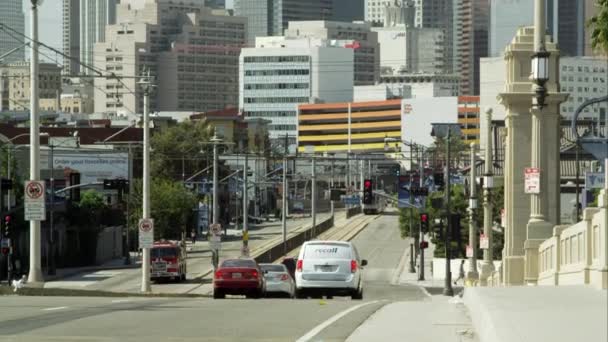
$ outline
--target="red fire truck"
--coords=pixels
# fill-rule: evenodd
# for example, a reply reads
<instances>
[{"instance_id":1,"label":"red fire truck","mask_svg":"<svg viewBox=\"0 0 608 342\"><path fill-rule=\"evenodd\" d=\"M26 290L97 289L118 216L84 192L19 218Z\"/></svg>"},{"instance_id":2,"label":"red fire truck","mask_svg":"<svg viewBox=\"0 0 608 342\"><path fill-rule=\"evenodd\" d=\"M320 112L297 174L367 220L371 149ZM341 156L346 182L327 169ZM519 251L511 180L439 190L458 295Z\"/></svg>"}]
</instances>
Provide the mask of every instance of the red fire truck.
<instances>
[{"instance_id":1,"label":"red fire truck","mask_svg":"<svg viewBox=\"0 0 608 342\"><path fill-rule=\"evenodd\" d=\"M186 280L187 269L186 262L186 247L177 242L162 240L154 243L153 247L151 249L151 279L157 281L163 279L171 279L177 281L182 281Z\"/></svg>"}]
</instances>

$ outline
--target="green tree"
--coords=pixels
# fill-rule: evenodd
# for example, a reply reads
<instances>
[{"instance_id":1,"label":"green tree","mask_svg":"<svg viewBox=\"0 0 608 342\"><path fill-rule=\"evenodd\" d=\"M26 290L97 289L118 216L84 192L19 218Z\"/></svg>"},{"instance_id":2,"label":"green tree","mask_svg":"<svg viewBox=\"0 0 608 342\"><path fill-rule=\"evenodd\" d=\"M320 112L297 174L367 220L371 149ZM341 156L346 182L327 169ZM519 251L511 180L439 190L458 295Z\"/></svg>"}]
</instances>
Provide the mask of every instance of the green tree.
<instances>
[{"instance_id":1,"label":"green tree","mask_svg":"<svg viewBox=\"0 0 608 342\"><path fill-rule=\"evenodd\" d=\"M596 5L599 9L598 14L590 19L587 25L592 29L591 34L591 43L593 48L597 50L603 50L604 54L608 54L608 0L597 0Z\"/></svg>"},{"instance_id":2,"label":"green tree","mask_svg":"<svg viewBox=\"0 0 608 342\"><path fill-rule=\"evenodd\" d=\"M212 129L208 122L204 121L187 121L180 123L154 135L151 139L151 144L153 151L151 154L151 169L153 177L172 179L181 179L183 169L187 173L187 177L192 173L204 168L211 159L210 147L202 144L208 142L213 134Z\"/></svg>"},{"instance_id":3,"label":"green tree","mask_svg":"<svg viewBox=\"0 0 608 342\"><path fill-rule=\"evenodd\" d=\"M104 213L108 208L104 202L103 197L100 193L94 190L87 190L82 193L79 203L72 203L68 208L66 215L67 222L70 230L73 230L78 236L77 246L69 246L73 249L67 253L78 258L78 264L85 265L89 265L95 263L98 237L103 225L103 221Z\"/></svg>"},{"instance_id":4,"label":"green tree","mask_svg":"<svg viewBox=\"0 0 608 342\"><path fill-rule=\"evenodd\" d=\"M187 232L192 228L194 220L194 210L197 203L196 196L185 188L181 183L170 180L158 178L154 178L151 183L151 192L150 196L151 212L155 227L154 231L155 239L181 239L181 232ZM131 227L136 227L139 220L142 216L142 181L137 179L134 183L134 190L130 197L130 207L133 208L129 218Z\"/></svg>"}]
</instances>

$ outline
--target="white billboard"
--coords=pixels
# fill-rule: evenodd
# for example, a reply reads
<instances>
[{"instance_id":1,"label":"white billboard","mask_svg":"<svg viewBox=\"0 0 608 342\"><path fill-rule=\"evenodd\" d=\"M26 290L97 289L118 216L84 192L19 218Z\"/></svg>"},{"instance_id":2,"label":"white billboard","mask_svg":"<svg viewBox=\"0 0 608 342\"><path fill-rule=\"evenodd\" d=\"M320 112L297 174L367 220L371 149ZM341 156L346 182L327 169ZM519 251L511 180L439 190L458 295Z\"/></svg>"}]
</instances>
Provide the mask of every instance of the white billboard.
<instances>
[{"instance_id":1,"label":"white billboard","mask_svg":"<svg viewBox=\"0 0 608 342\"><path fill-rule=\"evenodd\" d=\"M103 179L128 178L128 153L67 153L55 152L53 158L53 165L55 170L62 169L69 172L71 170L81 173L80 180L81 184L97 182L103 181Z\"/></svg>"},{"instance_id":2,"label":"white billboard","mask_svg":"<svg viewBox=\"0 0 608 342\"><path fill-rule=\"evenodd\" d=\"M458 123L458 97L435 97L433 98L407 99L402 100L401 130L402 134L402 141L407 143L411 142L428 147L433 144L434 139L431 135L432 127L432 123Z\"/></svg>"}]
</instances>

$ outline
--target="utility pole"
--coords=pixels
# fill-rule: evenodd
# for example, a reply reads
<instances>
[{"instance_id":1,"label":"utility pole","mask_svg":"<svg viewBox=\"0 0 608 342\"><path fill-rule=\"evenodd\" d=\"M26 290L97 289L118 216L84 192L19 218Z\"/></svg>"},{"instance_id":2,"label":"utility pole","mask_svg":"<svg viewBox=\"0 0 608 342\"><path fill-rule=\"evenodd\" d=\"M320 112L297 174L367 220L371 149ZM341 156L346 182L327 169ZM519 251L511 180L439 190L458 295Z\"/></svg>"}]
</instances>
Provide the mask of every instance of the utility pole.
<instances>
[{"instance_id":1,"label":"utility pole","mask_svg":"<svg viewBox=\"0 0 608 342\"><path fill-rule=\"evenodd\" d=\"M469 210L469 244L468 248L472 248L472 254L469 260L469 264L468 271L466 275L466 280L469 282L475 282L478 280L479 276L477 269L477 229L475 221L475 212L477 208L476 181L476 144L471 142L470 147L471 148L470 155L471 160L470 173L470 187Z\"/></svg>"},{"instance_id":2,"label":"utility pole","mask_svg":"<svg viewBox=\"0 0 608 342\"><path fill-rule=\"evenodd\" d=\"M453 296L454 294L451 281L451 256L450 235L451 231L450 206L451 189L450 184L450 157L451 129L449 125L447 128L446 143L446 158L445 187L446 219L447 217L446 230L444 235L445 253L445 258L446 262L445 269L445 278L443 294L447 296Z\"/></svg>"},{"instance_id":3,"label":"utility pole","mask_svg":"<svg viewBox=\"0 0 608 342\"><path fill-rule=\"evenodd\" d=\"M288 142L288 136L286 133L285 138L285 142L283 160L283 170L282 199L282 204L281 217L283 240L283 250L285 256L287 253L287 211L288 203L287 205L288 195L287 172L287 164Z\"/></svg>"},{"instance_id":4,"label":"utility pole","mask_svg":"<svg viewBox=\"0 0 608 342\"><path fill-rule=\"evenodd\" d=\"M312 227L312 234L311 239L315 236L316 218L316 162L314 154L312 157L312 169L311 176L312 180L311 189L311 207Z\"/></svg>"},{"instance_id":5,"label":"utility pole","mask_svg":"<svg viewBox=\"0 0 608 342\"><path fill-rule=\"evenodd\" d=\"M245 161L243 175L243 234L242 232L243 240L243 250L247 257L249 253L248 242L248 185L248 151L245 151Z\"/></svg>"},{"instance_id":6,"label":"utility pole","mask_svg":"<svg viewBox=\"0 0 608 342\"><path fill-rule=\"evenodd\" d=\"M132 153L131 142L128 145L128 172L129 188L129 192L127 196L126 210L127 216L126 224L126 234L125 238L126 248L126 253L124 263L126 265L131 265L130 250L129 224L130 210L130 196L132 192L133 182L132 183L133 176Z\"/></svg>"},{"instance_id":7,"label":"utility pole","mask_svg":"<svg viewBox=\"0 0 608 342\"><path fill-rule=\"evenodd\" d=\"M421 190L424 186L424 169L422 160L423 156L423 150L422 146L418 149L419 153L419 159L418 157L419 165L419 187ZM424 249L420 247L420 270L418 280L421 281L425 281L424 264ZM424 236L425 232L421 228L421 223L419 223L419 228L420 244L422 245L424 241Z\"/></svg>"},{"instance_id":8,"label":"utility pole","mask_svg":"<svg viewBox=\"0 0 608 342\"><path fill-rule=\"evenodd\" d=\"M151 148L150 143L149 114L150 80L150 74L148 70L144 77L140 82L143 88L143 154L143 205L142 212L144 221L145 220L151 219L150 206L150 150ZM150 276L151 258L151 248L142 248L142 252L143 256L142 261L142 275L141 292L147 293L151 292Z\"/></svg>"},{"instance_id":9,"label":"utility pole","mask_svg":"<svg viewBox=\"0 0 608 342\"><path fill-rule=\"evenodd\" d=\"M40 178L40 158L39 123L40 123L39 112L38 66L38 6L41 0L31 0L31 28L32 42L30 64L30 163L30 181L38 181ZM36 283L40 284L44 282L41 267L41 238L40 221L30 220L30 253L28 283Z\"/></svg>"},{"instance_id":10,"label":"utility pole","mask_svg":"<svg viewBox=\"0 0 608 342\"><path fill-rule=\"evenodd\" d=\"M486 131L487 137L486 141L485 160L484 191L484 235L488 242L487 247L483 251L483 262L481 268L481 273L479 277L480 285L485 286L487 285L487 280L495 270L492 251L493 251L492 234L492 213L491 192L493 185L493 167L492 163L493 159L493 145L491 127L492 113L492 109L488 109L486 112Z\"/></svg>"},{"instance_id":11,"label":"utility pole","mask_svg":"<svg viewBox=\"0 0 608 342\"><path fill-rule=\"evenodd\" d=\"M49 143L50 151L49 165L50 175L50 184L51 188L50 195L51 196L50 201L50 237L49 256L49 260L48 275L56 275L55 252L55 243L54 220L54 199L55 195L54 170L54 145Z\"/></svg>"},{"instance_id":12,"label":"utility pole","mask_svg":"<svg viewBox=\"0 0 608 342\"><path fill-rule=\"evenodd\" d=\"M412 178L413 174L412 172L413 150L413 143L410 139L410 145L409 143L410 151L410 163L409 176L408 174L409 180L409 215L409 223L410 237L412 242L410 244L410 262L409 273L416 273L415 264L415 252L416 250L415 245L415 241L413 229L413 197L411 189L412 189Z\"/></svg>"}]
</instances>

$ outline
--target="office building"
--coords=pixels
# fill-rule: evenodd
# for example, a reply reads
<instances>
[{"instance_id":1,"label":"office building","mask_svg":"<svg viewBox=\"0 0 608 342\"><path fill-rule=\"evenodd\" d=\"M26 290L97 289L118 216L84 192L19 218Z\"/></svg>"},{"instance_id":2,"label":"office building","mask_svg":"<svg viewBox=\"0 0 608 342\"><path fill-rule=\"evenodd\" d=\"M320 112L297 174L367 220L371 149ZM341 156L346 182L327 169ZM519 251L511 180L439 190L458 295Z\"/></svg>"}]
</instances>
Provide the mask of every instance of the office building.
<instances>
[{"instance_id":1,"label":"office building","mask_svg":"<svg viewBox=\"0 0 608 342\"><path fill-rule=\"evenodd\" d=\"M408 24L411 18L411 24L413 26L417 8L414 1L410 0L402 1L404 0L366 0L365 5L365 21L370 23L374 26L378 27L387 26L395 26L391 23L391 19L394 19L396 13L399 17L408 18ZM418 25L419 28L422 25Z\"/></svg>"},{"instance_id":2,"label":"office building","mask_svg":"<svg viewBox=\"0 0 608 342\"><path fill-rule=\"evenodd\" d=\"M205 0L205 5L210 8L215 9L225 9L226 7L226 1L224 0Z\"/></svg>"},{"instance_id":3,"label":"office building","mask_svg":"<svg viewBox=\"0 0 608 342\"><path fill-rule=\"evenodd\" d=\"M247 18L247 42L248 46L254 46L256 37L271 36L280 36L287 27L289 21L318 20L329 20L333 17L332 0L308 0L304 1L298 0L234 0L234 15Z\"/></svg>"},{"instance_id":4,"label":"office building","mask_svg":"<svg viewBox=\"0 0 608 342\"><path fill-rule=\"evenodd\" d=\"M363 21L365 18L364 10L364 6L365 0L333 0L332 11L333 15L331 19L333 21L351 22L356 21Z\"/></svg>"},{"instance_id":5,"label":"office building","mask_svg":"<svg viewBox=\"0 0 608 342\"><path fill-rule=\"evenodd\" d=\"M490 36L489 43L489 57L495 57L502 56L507 45L509 45L516 34L518 28L524 26L532 26L534 19L534 1L526 0L491 0L490 9L490 27L489 32Z\"/></svg>"},{"instance_id":6,"label":"office building","mask_svg":"<svg viewBox=\"0 0 608 342\"><path fill-rule=\"evenodd\" d=\"M91 66L95 64L94 55L94 48L96 43L105 41L106 26L116 23L116 10L117 0L80 0L79 7L79 17L70 17L69 21L74 21L79 19L78 28L80 33L79 42L79 51L80 63ZM68 38L72 38L72 26L77 24L67 23L68 29L64 22L64 38L65 40L66 31L69 30ZM83 74L89 74L93 73L92 69L84 68L80 68ZM64 41L64 47L69 44L70 54L74 45L70 39L69 43ZM64 20L65 18L66 4L64 1ZM71 13L73 6L67 6Z\"/></svg>"},{"instance_id":7,"label":"office building","mask_svg":"<svg viewBox=\"0 0 608 342\"><path fill-rule=\"evenodd\" d=\"M25 111L30 109L30 62L23 62L10 63L0 67L0 92L1 96L2 110L19 111ZM55 64L47 63L39 63L39 96L41 103L45 100L51 100L49 105L41 106L41 110L45 111L49 108L59 109L61 90L61 68Z\"/></svg>"},{"instance_id":8,"label":"office building","mask_svg":"<svg viewBox=\"0 0 608 342\"><path fill-rule=\"evenodd\" d=\"M480 132L480 96L458 96L458 122L460 125L463 143L467 144L474 143L479 144Z\"/></svg>"},{"instance_id":9,"label":"office building","mask_svg":"<svg viewBox=\"0 0 608 342\"><path fill-rule=\"evenodd\" d=\"M64 57L63 64L64 65L63 74L76 75L80 72L80 65L78 61L80 58L80 6L81 0L63 0L62 24L63 32L63 53L68 57Z\"/></svg>"},{"instance_id":10,"label":"office building","mask_svg":"<svg viewBox=\"0 0 608 342\"><path fill-rule=\"evenodd\" d=\"M23 34L25 33L25 20L22 7L23 5L23 0L2 0L0 3L0 22L5 25ZM0 63L11 63L25 60L25 48L21 48L25 41L25 40L17 34L11 33L14 37L8 34L6 31L2 30L0 33L0 56L8 53L15 49L19 49L3 57L0 58Z\"/></svg>"},{"instance_id":11,"label":"office building","mask_svg":"<svg viewBox=\"0 0 608 342\"><path fill-rule=\"evenodd\" d=\"M240 57L240 99L239 106L243 114L247 117L263 118L271 121L269 131L271 139L283 139L287 135L291 145L295 144L298 123L296 112L298 104L326 102L351 101L353 96L353 49L344 48L344 42L331 42L319 39L291 39L283 37L267 37L258 39L255 48L243 48Z\"/></svg>"},{"instance_id":12,"label":"office building","mask_svg":"<svg viewBox=\"0 0 608 342\"><path fill-rule=\"evenodd\" d=\"M562 103L561 108L561 116L567 119L572 119L577 109L587 100L597 98L608 95L608 59L605 57L564 57L560 59L560 83L561 91L570 94L566 102ZM598 120L604 125L606 125L606 115L608 111L608 103L604 102L590 106L585 107L579 117L583 119Z\"/></svg>"},{"instance_id":13,"label":"office building","mask_svg":"<svg viewBox=\"0 0 608 342\"><path fill-rule=\"evenodd\" d=\"M380 80L380 84L386 84L396 94L402 93L403 86L407 86L411 98L424 98L447 97L454 97L459 95L460 76L456 75L444 74L426 74L409 74L387 75L381 75ZM402 97L407 98L407 93Z\"/></svg>"},{"instance_id":14,"label":"office building","mask_svg":"<svg viewBox=\"0 0 608 342\"><path fill-rule=\"evenodd\" d=\"M599 6L597 6L597 2L593 0L585 0L585 23L589 22L591 19L599 13ZM600 55L602 53L599 51L594 51L591 45L591 37L592 29L585 27L584 48L584 56Z\"/></svg>"},{"instance_id":15,"label":"office building","mask_svg":"<svg viewBox=\"0 0 608 342\"><path fill-rule=\"evenodd\" d=\"M547 0L547 20L548 34L550 34L558 45L562 56L580 56L584 54L585 28L585 2L595 2L595 0Z\"/></svg>"},{"instance_id":16,"label":"office building","mask_svg":"<svg viewBox=\"0 0 608 342\"><path fill-rule=\"evenodd\" d=\"M459 23L455 22L455 7L454 3L461 0L416 0L415 5L416 9L415 26L419 28L424 28L441 29L444 33L444 61L446 69L446 73L451 73L456 72L458 67L454 60L456 55L454 50L456 45L455 37Z\"/></svg>"},{"instance_id":17,"label":"office building","mask_svg":"<svg viewBox=\"0 0 608 342\"><path fill-rule=\"evenodd\" d=\"M370 23L352 23L325 21L301 21L297 22L290 22L285 32L285 37L300 38L309 38L327 40L352 40L354 44L347 46L354 50L354 79L355 85L370 85L375 84L378 79L380 67L380 47L378 41L378 34L372 31ZM340 64L336 64L333 69L343 68Z\"/></svg>"},{"instance_id":18,"label":"office building","mask_svg":"<svg viewBox=\"0 0 608 342\"><path fill-rule=\"evenodd\" d=\"M446 72L446 67L444 59L445 39L443 30L439 29L430 29L399 26L393 27L373 27L372 31L377 32L380 49L380 74L385 75L408 73L412 73L441 74Z\"/></svg>"},{"instance_id":19,"label":"office building","mask_svg":"<svg viewBox=\"0 0 608 342\"><path fill-rule=\"evenodd\" d=\"M117 6L118 24L109 26L107 30L108 36L106 42L96 44L96 67L118 75L140 75L144 72L149 72L155 85L150 101L150 110L181 111L206 111L238 106L238 57L245 40L245 18L223 15L202 5L197 1L186 1L178 3L167 1L147 1L136 5L122 3ZM143 95L139 90L138 79L130 77L119 78L95 78L95 112L104 113L112 112L121 114L142 113Z\"/></svg>"},{"instance_id":20,"label":"office building","mask_svg":"<svg viewBox=\"0 0 608 342\"><path fill-rule=\"evenodd\" d=\"M489 0L458 0L456 28L458 26L457 37L455 40L457 69L462 78L461 89L461 94L466 95L479 95L479 78L480 58L488 57L488 36L490 17L490 5Z\"/></svg>"},{"instance_id":21,"label":"office building","mask_svg":"<svg viewBox=\"0 0 608 342\"><path fill-rule=\"evenodd\" d=\"M385 152L385 138L399 139L401 135L401 99L394 100L357 102L326 103L322 104L306 104L298 106L298 152L304 152L311 149L316 153L341 153L350 152L356 154L360 153Z\"/></svg>"}]
</instances>

